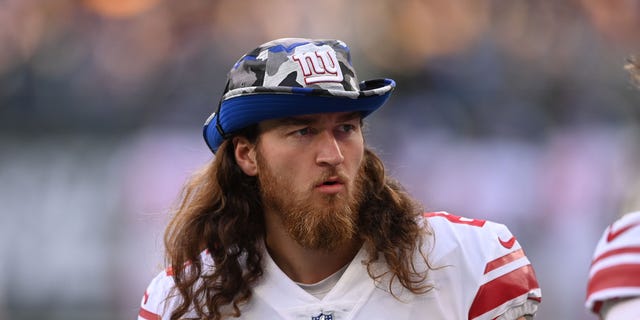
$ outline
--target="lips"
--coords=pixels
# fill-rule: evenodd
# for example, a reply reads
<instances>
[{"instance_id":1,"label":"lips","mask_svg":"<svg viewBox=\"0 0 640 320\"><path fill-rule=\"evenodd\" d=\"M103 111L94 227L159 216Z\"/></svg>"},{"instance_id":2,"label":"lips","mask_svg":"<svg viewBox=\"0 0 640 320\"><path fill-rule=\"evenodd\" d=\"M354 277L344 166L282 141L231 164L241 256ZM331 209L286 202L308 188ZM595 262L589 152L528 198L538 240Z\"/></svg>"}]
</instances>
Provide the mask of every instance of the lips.
<instances>
[{"instance_id":1,"label":"lips","mask_svg":"<svg viewBox=\"0 0 640 320\"><path fill-rule=\"evenodd\" d=\"M344 181L338 177L331 177L319 183L315 186L316 189L323 193L337 193L343 190L344 188Z\"/></svg>"},{"instance_id":2,"label":"lips","mask_svg":"<svg viewBox=\"0 0 640 320\"><path fill-rule=\"evenodd\" d=\"M343 185L345 183L338 177L332 177L330 178L329 178L316 185L316 187L325 186L339 185Z\"/></svg>"}]
</instances>

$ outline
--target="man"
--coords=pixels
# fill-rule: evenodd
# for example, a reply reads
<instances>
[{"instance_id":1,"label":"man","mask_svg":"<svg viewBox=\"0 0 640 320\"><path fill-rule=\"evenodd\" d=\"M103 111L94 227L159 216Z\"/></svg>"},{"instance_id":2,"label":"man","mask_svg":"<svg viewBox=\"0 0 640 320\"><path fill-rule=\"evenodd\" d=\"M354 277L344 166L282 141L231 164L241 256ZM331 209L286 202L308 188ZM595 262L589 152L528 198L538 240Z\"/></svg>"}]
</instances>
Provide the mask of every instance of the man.
<instances>
[{"instance_id":1,"label":"man","mask_svg":"<svg viewBox=\"0 0 640 320\"><path fill-rule=\"evenodd\" d=\"M241 58L229 72L227 86L217 110L205 123L204 137L216 158L187 183L181 203L167 229L165 239L169 267L152 281L144 295L138 319L221 319L225 318L333 320L354 319L523 319L533 317L541 298L541 293L531 265L518 243L505 226L488 221L467 219L441 212L424 214L418 204L404 192L400 185L386 176L382 162L363 142L362 119L380 107L388 98L395 85L394 80L386 79L358 82L347 45L339 40L280 39L262 45Z\"/></svg>"},{"instance_id":2,"label":"man","mask_svg":"<svg viewBox=\"0 0 640 320\"><path fill-rule=\"evenodd\" d=\"M586 308L604 320L640 319L640 211L636 211L624 215L612 224L606 228L596 247L590 269L587 289ZM631 57L625 67L629 72L633 83L640 88L640 62L639 57Z\"/></svg>"}]
</instances>

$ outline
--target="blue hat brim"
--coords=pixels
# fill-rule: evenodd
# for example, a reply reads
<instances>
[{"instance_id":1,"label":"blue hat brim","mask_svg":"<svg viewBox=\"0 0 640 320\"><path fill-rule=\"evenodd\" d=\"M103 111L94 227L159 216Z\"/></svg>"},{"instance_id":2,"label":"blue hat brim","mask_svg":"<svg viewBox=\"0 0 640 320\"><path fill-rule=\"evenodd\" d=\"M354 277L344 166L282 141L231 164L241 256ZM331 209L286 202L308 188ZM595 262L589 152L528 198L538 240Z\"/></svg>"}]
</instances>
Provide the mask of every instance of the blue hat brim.
<instances>
[{"instance_id":1,"label":"blue hat brim","mask_svg":"<svg viewBox=\"0 0 640 320\"><path fill-rule=\"evenodd\" d=\"M239 130L266 120L310 114L338 112L353 112L360 111L365 118L384 104L388 99L396 83L390 79L383 79L384 86L388 86L388 90L382 94L368 95L366 86L357 98L350 98L331 95L317 95L298 92L294 93L260 93L238 96L222 101L219 109L219 114L213 113L206 122L203 129L204 138L209 148L215 153L226 137ZM225 135L224 137L218 129L217 125L221 127Z\"/></svg>"}]
</instances>

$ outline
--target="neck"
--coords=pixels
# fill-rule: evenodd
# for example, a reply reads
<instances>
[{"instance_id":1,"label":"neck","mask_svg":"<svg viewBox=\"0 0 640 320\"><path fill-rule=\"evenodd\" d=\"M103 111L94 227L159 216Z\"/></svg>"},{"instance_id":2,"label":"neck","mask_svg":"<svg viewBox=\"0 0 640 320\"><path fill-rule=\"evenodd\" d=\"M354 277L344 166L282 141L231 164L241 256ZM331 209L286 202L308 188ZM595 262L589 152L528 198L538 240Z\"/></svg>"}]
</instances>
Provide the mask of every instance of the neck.
<instances>
[{"instance_id":1,"label":"neck","mask_svg":"<svg viewBox=\"0 0 640 320\"><path fill-rule=\"evenodd\" d=\"M271 257L281 270L291 279L296 282L307 284L317 283L333 274L352 261L362 245L362 240L355 238L348 240L347 242L333 250L306 248L302 246L290 236L283 226L278 216L273 214L265 214L266 232L265 243Z\"/></svg>"}]
</instances>

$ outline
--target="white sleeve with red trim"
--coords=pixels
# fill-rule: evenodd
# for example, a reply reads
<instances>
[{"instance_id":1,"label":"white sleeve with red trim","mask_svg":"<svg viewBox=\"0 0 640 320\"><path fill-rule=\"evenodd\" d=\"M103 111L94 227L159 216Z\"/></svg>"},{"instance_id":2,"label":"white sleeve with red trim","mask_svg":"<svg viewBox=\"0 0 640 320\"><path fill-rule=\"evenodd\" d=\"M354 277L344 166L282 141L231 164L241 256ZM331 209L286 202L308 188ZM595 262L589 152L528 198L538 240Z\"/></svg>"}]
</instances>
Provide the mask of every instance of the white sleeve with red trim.
<instances>
[{"instance_id":1,"label":"white sleeve with red trim","mask_svg":"<svg viewBox=\"0 0 640 320\"><path fill-rule=\"evenodd\" d=\"M598 315L604 302L622 298L640 297L640 211L625 215L608 227L604 232L596 247L590 269L585 307Z\"/></svg>"},{"instance_id":2,"label":"white sleeve with red trim","mask_svg":"<svg viewBox=\"0 0 640 320\"><path fill-rule=\"evenodd\" d=\"M533 269L521 246L505 225L488 221L463 218L443 212L425 214L434 233L437 252L442 252L442 260L434 262L437 266L442 264L455 266L456 277L462 281L461 285L467 288L461 295L467 301L463 304L468 306L468 320L511 320L535 314L541 299L541 292Z\"/></svg>"},{"instance_id":3,"label":"white sleeve with red trim","mask_svg":"<svg viewBox=\"0 0 640 320\"><path fill-rule=\"evenodd\" d=\"M137 320L162 320L169 319L171 309L167 304L168 301L172 301L176 299L169 300L168 298L174 286L174 281L172 277L172 273L170 269L161 272L151 281L142 298L140 309Z\"/></svg>"}]
</instances>

